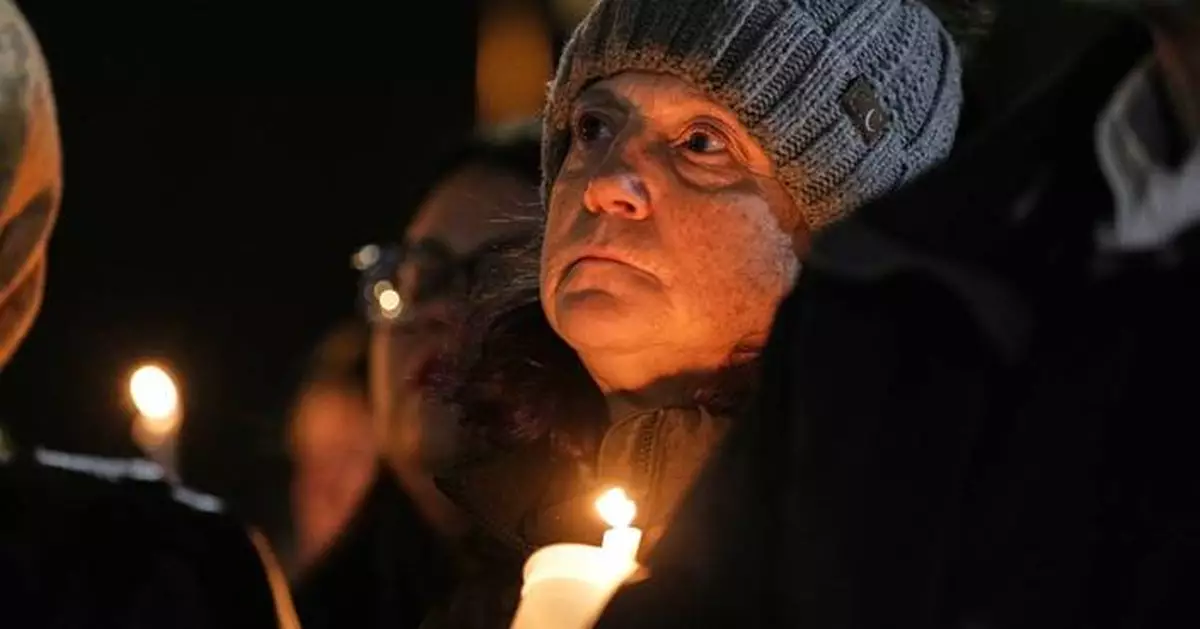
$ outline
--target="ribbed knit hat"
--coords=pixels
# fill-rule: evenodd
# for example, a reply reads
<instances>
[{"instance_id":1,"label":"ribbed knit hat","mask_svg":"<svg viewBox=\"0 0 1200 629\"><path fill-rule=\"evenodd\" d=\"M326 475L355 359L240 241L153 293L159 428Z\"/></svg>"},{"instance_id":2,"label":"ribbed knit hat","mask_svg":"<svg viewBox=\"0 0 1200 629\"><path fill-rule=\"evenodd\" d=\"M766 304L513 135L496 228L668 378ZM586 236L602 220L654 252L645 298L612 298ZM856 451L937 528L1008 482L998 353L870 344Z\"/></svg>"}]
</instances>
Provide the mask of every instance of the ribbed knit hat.
<instances>
[{"instance_id":1,"label":"ribbed knit hat","mask_svg":"<svg viewBox=\"0 0 1200 629\"><path fill-rule=\"evenodd\" d=\"M818 229L920 173L949 154L956 131L961 100L960 61L952 39L932 12L917 0L599 0L579 26L563 52L548 98L542 143L543 197L548 202L553 183L570 147L569 127L572 102L593 82L629 71L665 73L687 81L733 112L774 161L777 179L789 190L812 230Z\"/></svg>"}]
</instances>

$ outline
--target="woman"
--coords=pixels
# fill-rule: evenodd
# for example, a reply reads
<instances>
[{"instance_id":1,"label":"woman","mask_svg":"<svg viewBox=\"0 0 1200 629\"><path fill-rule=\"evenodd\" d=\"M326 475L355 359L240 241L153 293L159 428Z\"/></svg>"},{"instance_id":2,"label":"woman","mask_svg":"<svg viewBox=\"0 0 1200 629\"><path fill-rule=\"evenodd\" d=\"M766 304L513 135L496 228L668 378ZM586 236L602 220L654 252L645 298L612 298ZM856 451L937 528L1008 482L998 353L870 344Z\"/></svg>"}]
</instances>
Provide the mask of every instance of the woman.
<instances>
[{"instance_id":1,"label":"woman","mask_svg":"<svg viewBox=\"0 0 1200 629\"><path fill-rule=\"evenodd\" d=\"M541 252L525 275L484 296L469 347L448 379L450 398L459 404L466 424L484 433L500 452L442 477L441 486L472 516L484 535L512 552L514 567L531 548L563 540L597 542L602 528L591 507L597 490L615 483L627 488L637 505L650 544L753 387L756 358L778 304L797 278L812 235L869 200L910 180L948 154L955 134L961 98L958 52L936 16L922 4L907 0L813 2L720 0L668 4L651 0L601 0L584 20L565 50L547 104L542 141L543 191L546 213Z\"/></svg>"},{"instance_id":2,"label":"woman","mask_svg":"<svg viewBox=\"0 0 1200 629\"><path fill-rule=\"evenodd\" d=\"M372 404L378 439L384 449L386 461L407 492L416 499L426 519L447 537L454 537L459 527L455 510L434 487L431 474L459 457L463 443L453 411L427 392L431 377L441 370L440 361L445 349L455 347L455 336L469 310L467 298L477 282L506 261L505 251L523 248L534 239L538 201L540 128L528 121L480 133L442 164L436 181L412 217L398 246L379 252L364 271L363 293L369 302L372 322L369 356ZM390 289L394 291L394 305L378 295Z\"/></svg>"},{"instance_id":3,"label":"woman","mask_svg":"<svg viewBox=\"0 0 1200 629\"><path fill-rule=\"evenodd\" d=\"M422 389L437 366L441 349L455 341L471 286L506 256L502 253L512 242L528 243L536 225L531 219L538 210L540 126L521 124L493 130L472 139L437 167L432 184L394 247L365 246L353 260L362 273L360 289L371 324L366 358L375 446L385 458L358 509L341 534L297 584L296 602L304 627L414 627L424 619L427 610L444 596L451 567L442 547L460 535L461 523L457 510L434 486L431 474L456 456L458 438L454 416Z\"/></svg>"},{"instance_id":4,"label":"woman","mask_svg":"<svg viewBox=\"0 0 1200 629\"><path fill-rule=\"evenodd\" d=\"M1197 424L1179 421L1179 409L1195 406L1194 372L1176 367L1200 352L1197 302L1190 297L1200 270L1200 222L1171 234L1176 210L1164 190L1189 175L1169 156L1173 138L1186 147L1184 103L1171 103L1168 94L1188 84L1150 68L1171 64L1189 16L1200 27L1200 3L1126 2L1144 22L1067 3L1019 0L1001 5L994 39L983 52L989 88L1006 85L1009 106L956 158L910 189L863 209L818 243L800 287L782 304L764 363L763 396L752 423L738 424L691 493L655 553L651 578L618 595L599 627L744 627L1200 627L1193 584L1200 582L1200 474ZM1105 226L1138 217L1137 247L1121 251ZM862 247L875 251L873 269L862 266ZM1022 58L1041 64L1009 65Z\"/></svg>"}]
</instances>

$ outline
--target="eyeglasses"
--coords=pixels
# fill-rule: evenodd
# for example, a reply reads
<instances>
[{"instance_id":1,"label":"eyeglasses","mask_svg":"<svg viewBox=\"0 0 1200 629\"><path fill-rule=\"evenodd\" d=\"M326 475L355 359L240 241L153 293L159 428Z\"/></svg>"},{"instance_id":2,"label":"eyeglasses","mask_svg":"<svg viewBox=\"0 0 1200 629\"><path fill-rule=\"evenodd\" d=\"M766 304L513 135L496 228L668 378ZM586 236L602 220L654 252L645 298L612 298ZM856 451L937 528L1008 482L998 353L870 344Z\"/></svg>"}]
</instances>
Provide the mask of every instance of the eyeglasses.
<instances>
[{"instance_id":1,"label":"eyeglasses","mask_svg":"<svg viewBox=\"0 0 1200 629\"><path fill-rule=\"evenodd\" d=\"M397 322L415 304L450 297L466 298L493 264L497 253L527 246L530 238L523 236L492 241L465 256L457 255L441 241L427 240L411 244L378 245L373 243L360 248L352 257L352 266L360 272L358 286L358 301L368 319L376 323Z\"/></svg>"}]
</instances>

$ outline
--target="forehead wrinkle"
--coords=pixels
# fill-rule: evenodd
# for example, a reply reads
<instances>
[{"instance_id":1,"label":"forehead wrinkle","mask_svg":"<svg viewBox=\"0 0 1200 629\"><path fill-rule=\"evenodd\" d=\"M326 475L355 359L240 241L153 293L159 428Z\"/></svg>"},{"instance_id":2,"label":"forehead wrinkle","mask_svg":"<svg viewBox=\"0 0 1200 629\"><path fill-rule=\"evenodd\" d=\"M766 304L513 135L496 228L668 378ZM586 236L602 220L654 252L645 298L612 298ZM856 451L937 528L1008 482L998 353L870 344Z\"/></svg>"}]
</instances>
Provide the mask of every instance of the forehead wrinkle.
<instances>
[{"instance_id":1,"label":"forehead wrinkle","mask_svg":"<svg viewBox=\"0 0 1200 629\"><path fill-rule=\"evenodd\" d=\"M437 240L461 253L471 250L481 241L489 240L492 235L480 233L515 224L522 215L536 213L541 204L537 201L537 187L526 185L514 175L482 165L469 165L446 178L423 203L404 234L404 241Z\"/></svg>"},{"instance_id":2,"label":"forehead wrinkle","mask_svg":"<svg viewBox=\"0 0 1200 629\"><path fill-rule=\"evenodd\" d=\"M625 111L638 113L642 118L652 118L675 127L701 116L712 117L735 129L741 130L742 125L734 114L710 98L700 89L669 74L629 73L601 81L588 88L580 98L598 106L610 105Z\"/></svg>"}]
</instances>

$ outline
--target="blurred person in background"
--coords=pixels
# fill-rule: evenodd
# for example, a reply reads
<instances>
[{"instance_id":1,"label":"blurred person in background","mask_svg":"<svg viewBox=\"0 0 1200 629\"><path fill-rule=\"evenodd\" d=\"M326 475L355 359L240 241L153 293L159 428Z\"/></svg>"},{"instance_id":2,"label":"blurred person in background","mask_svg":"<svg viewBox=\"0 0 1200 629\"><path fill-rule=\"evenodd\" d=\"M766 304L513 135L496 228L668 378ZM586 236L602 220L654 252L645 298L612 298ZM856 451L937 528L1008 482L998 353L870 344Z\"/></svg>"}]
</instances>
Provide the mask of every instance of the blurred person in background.
<instances>
[{"instance_id":1,"label":"blurred person in background","mask_svg":"<svg viewBox=\"0 0 1200 629\"><path fill-rule=\"evenodd\" d=\"M293 518L293 572L302 572L318 558L342 532L360 504L374 477L378 458L372 430L367 388L367 328L359 322L351 322L337 327L323 339L314 352L292 408L288 430L293 472L290 492Z\"/></svg>"},{"instance_id":2,"label":"blurred person in background","mask_svg":"<svg viewBox=\"0 0 1200 629\"><path fill-rule=\"evenodd\" d=\"M0 613L9 625L66 627L291 628L296 625L284 578L262 537L219 512L220 504L170 481L161 466L144 459L107 458L14 443L0 432ZM0 178L0 345L0 363L7 363L32 325L42 299L47 266L46 251L62 194L60 143L51 81L39 45L19 11L8 0L0 0L0 156L5 167Z\"/></svg>"},{"instance_id":3,"label":"blurred person in background","mask_svg":"<svg viewBox=\"0 0 1200 629\"><path fill-rule=\"evenodd\" d=\"M539 159L538 128L534 121L495 127L472 141L438 168L441 174L410 222L399 245L382 252L371 274L382 274L398 301L394 309L376 299L371 347L372 396L380 441L385 444L387 461L406 488L418 500L427 518L450 537L462 531L453 507L447 503L432 483L432 474L459 459L465 436L458 430L457 411L428 393L433 378L444 370L445 349L454 347L471 305L472 288L485 278L502 272L511 253L526 250L535 239L541 205L538 197L537 180ZM379 282L364 288L368 299L381 291Z\"/></svg>"},{"instance_id":4,"label":"blurred person in background","mask_svg":"<svg viewBox=\"0 0 1200 629\"><path fill-rule=\"evenodd\" d=\"M979 83L1009 88L992 117L955 157L910 187L865 208L818 239L805 276L781 308L766 352L762 396L752 421L737 426L686 502L649 563L651 577L618 593L598 627L807 627L817 629L935 627L1144 629L1200 626L1195 587L1200 581L1200 460L1193 362L1200 353L1200 302L1194 298L1200 267L1200 7L1196 0L1061 2L1011 0L998 5L996 36L981 49Z\"/></svg>"},{"instance_id":5,"label":"blurred person in background","mask_svg":"<svg viewBox=\"0 0 1200 629\"><path fill-rule=\"evenodd\" d=\"M494 128L471 139L437 166L432 184L396 244L363 247L353 259L361 274L362 305L371 323L369 346L369 387L375 439L383 460L356 512L339 536L295 579L296 604L305 627L376 627L392 629L419 626L466 569L459 546L466 520L434 485L433 473L463 453L455 410L440 403L427 389L445 347L455 344L474 286L482 277L502 273L512 248L526 250L537 229L532 219L540 210L538 198L540 125L531 122Z\"/></svg>"}]
</instances>

